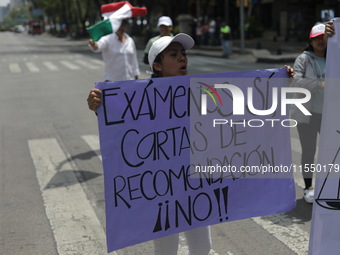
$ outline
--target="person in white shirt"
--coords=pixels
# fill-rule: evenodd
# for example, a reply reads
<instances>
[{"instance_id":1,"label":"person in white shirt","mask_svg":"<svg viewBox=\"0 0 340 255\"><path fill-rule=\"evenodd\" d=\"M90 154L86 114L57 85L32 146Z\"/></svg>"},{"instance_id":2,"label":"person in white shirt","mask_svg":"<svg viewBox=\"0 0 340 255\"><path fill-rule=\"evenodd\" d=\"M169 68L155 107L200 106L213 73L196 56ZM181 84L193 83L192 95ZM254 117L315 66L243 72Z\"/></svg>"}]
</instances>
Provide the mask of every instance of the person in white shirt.
<instances>
[{"instance_id":1,"label":"person in white shirt","mask_svg":"<svg viewBox=\"0 0 340 255\"><path fill-rule=\"evenodd\" d=\"M123 20L120 27L116 32L102 37L96 42L91 39L89 41L89 46L91 50L97 53L100 52L102 53L103 60L105 64L104 79L106 81L113 81L128 80L137 79L140 74L139 66L138 64L136 47L134 41L125 31L127 21Z\"/></svg>"}]
</instances>

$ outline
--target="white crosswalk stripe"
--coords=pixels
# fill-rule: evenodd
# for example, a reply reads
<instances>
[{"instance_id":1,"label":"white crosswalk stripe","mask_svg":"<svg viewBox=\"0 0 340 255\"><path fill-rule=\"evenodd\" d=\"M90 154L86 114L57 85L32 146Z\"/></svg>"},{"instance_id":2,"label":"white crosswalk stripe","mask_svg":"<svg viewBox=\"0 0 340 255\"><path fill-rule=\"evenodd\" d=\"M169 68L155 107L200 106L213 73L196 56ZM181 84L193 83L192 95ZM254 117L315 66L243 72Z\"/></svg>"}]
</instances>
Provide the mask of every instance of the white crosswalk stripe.
<instances>
[{"instance_id":1,"label":"white crosswalk stripe","mask_svg":"<svg viewBox=\"0 0 340 255\"><path fill-rule=\"evenodd\" d=\"M10 63L9 66L10 71L13 73L21 73L22 71L18 63Z\"/></svg>"},{"instance_id":2,"label":"white crosswalk stripe","mask_svg":"<svg viewBox=\"0 0 340 255\"><path fill-rule=\"evenodd\" d=\"M59 255L86 254L106 254L105 235L102 227L92 207L74 173L75 168L64 153L55 138L49 139L41 139L28 141L31 154L36 170L37 177L42 194L45 206L46 214L50 222L56 241ZM61 179L63 183L58 183Z\"/></svg>"},{"instance_id":3,"label":"white crosswalk stripe","mask_svg":"<svg viewBox=\"0 0 340 255\"><path fill-rule=\"evenodd\" d=\"M299 220L295 219L296 223L292 218L285 215L277 214L261 217L252 218L252 220L262 227L276 238L283 243L298 255L306 255L308 250L309 240L309 233L301 229L296 222Z\"/></svg>"},{"instance_id":4,"label":"white crosswalk stripe","mask_svg":"<svg viewBox=\"0 0 340 255\"><path fill-rule=\"evenodd\" d=\"M77 65L76 65L69 61L63 60L61 60L60 63L68 68L72 70L78 70L81 68Z\"/></svg>"},{"instance_id":5,"label":"white crosswalk stripe","mask_svg":"<svg viewBox=\"0 0 340 255\"><path fill-rule=\"evenodd\" d=\"M298 138L291 137L291 143L292 151L296 153L301 153L301 147L300 142Z\"/></svg>"},{"instance_id":6,"label":"white crosswalk stripe","mask_svg":"<svg viewBox=\"0 0 340 255\"><path fill-rule=\"evenodd\" d=\"M43 63L49 70L54 71L58 71L59 69L56 65L49 61L44 61Z\"/></svg>"},{"instance_id":7,"label":"white crosswalk stripe","mask_svg":"<svg viewBox=\"0 0 340 255\"><path fill-rule=\"evenodd\" d=\"M93 151L98 152L96 151L100 151L100 144L98 135L85 135L81 137L83 138L83 139ZM102 156L100 154L96 153L100 160L102 160Z\"/></svg>"},{"instance_id":8,"label":"white crosswalk stripe","mask_svg":"<svg viewBox=\"0 0 340 255\"><path fill-rule=\"evenodd\" d=\"M84 67L91 69L98 69L101 67L92 64L89 62L83 61L85 60L78 59L74 61L76 62L76 63Z\"/></svg>"},{"instance_id":9,"label":"white crosswalk stripe","mask_svg":"<svg viewBox=\"0 0 340 255\"><path fill-rule=\"evenodd\" d=\"M59 254L64 255L79 253L86 254L106 254L105 235L98 219L92 207L74 173L76 167L62 149L55 137L50 139L44 139L30 140L29 143L30 152L36 169L37 175L46 209L46 213L50 221L55 236ZM298 220L284 214L276 214L267 216L252 218L253 222L259 225L297 254L306 254L308 250L308 242L309 234L300 228L296 223ZM90 148L98 157L101 161L99 135L83 135L81 137ZM180 233L180 243L178 255L187 255L188 249L184 235ZM67 176L66 182L61 185L57 183L51 184L51 180L61 178L55 178L56 175L63 175ZM293 137L292 141L293 149L299 141ZM213 249L209 255L219 255ZM231 250L225 254L233 254ZM85 234L84 229L90 232ZM72 182L72 186L67 184Z\"/></svg>"},{"instance_id":10,"label":"white crosswalk stripe","mask_svg":"<svg viewBox=\"0 0 340 255\"><path fill-rule=\"evenodd\" d=\"M9 73L17 73L15 74L24 73L36 73L40 72L53 71L71 70L71 71L88 69L93 70L101 70L105 67L103 61L96 59L89 59L80 57L71 59L64 56L62 59L50 58L45 57L44 61L41 61L41 58L36 57L36 58L6 59L1 59L1 63L0 73L3 73L9 71Z\"/></svg>"},{"instance_id":11,"label":"white crosswalk stripe","mask_svg":"<svg viewBox=\"0 0 340 255\"><path fill-rule=\"evenodd\" d=\"M91 62L92 62L98 65L103 66L104 66L104 62L102 60L92 59L91 58Z\"/></svg>"},{"instance_id":12,"label":"white crosswalk stripe","mask_svg":"<svg viewBox=\"0 0 340 255\"><path fill-rule=\"evenodd\" d=\"M34 63L30 62L26 62L26 65L30 72L39 72L40 70Z\"/></svg>"}]
</instances>

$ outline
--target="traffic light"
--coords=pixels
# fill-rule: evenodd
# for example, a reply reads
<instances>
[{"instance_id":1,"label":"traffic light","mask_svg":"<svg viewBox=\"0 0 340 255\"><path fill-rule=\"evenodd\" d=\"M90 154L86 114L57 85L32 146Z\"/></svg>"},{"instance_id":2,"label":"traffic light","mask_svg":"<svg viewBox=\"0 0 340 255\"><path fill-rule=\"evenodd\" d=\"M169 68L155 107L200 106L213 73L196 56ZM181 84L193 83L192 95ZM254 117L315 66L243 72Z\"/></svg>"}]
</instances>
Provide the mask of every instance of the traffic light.
<instances>
[{"instance_id":1,"label":"traffic light","mask_svg":"<svg viewBox=\"0 0 340 255\"><path fill-rule=\"evenodd\" d=\"M243 0L243 5L244 7L248 7L249 3L249 0ZM240 5L240 0L236 0L236 5L239 9Z\"/></svg>"}]
</instances>

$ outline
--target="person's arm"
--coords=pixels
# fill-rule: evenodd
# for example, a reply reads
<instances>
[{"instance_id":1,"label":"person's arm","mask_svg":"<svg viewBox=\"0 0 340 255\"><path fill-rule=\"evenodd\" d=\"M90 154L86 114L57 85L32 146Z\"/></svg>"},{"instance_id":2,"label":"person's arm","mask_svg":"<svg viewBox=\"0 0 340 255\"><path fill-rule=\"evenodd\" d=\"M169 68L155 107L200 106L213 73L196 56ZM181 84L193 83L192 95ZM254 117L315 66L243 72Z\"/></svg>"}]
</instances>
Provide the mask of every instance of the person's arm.
<instances>
[{"instance_id":1,"label":"person's arm","mask_svg":"<svg viewBox=\"0 0 340 255\"><path fill-rule=\"evenodd\" d=\"M91 40L93 39L88 40L88 46L93 52L97 53L101 52L108 47L110 38L109 35L107 35L102 37L97 41L98 42Z\"/></svg>"},{"instance_id":2,"label":"person's arm","mask_svg":"<svg viewBox=\"0 0 340 255\"><path fill-rule=\"evenodd\" d=\"M316 78L309 78L305 77L306 69L308 65L308 61L307 56L306 54L300 54L295 61L293 68L294 70L294 78L291 84L292 87L299 87L307 89L311 92L314 92L321 87L322 87L322 82L320 79Z\"/></svg>"},{"instance_id":3,"label":"person's arm","mask_svg":"<svg viewBox=\"0 0 340 255\"><path fill-rule=\"evenodd\" d=\"M91 39L87 41L89 42L88 43L90 47L91 47L93 51L96 51L98 48L98 44L94 41Z\"/></svg>"},{"instance_id":4,"label":"person's arm","mask_svg":"<svg viewBox=\"0 0 340 255\"><path fill-rule=\"evenodd\" d=\"M101 90L94 88L92 89L91 89L87 99L89 109L95 112L96 112L97 107L100 106L101 102Z\"/></svg>"},{"instance_id":5,"label":"person's arm","mask_svg":"<svg viewBox=\"0 0 340 255\"><path fill-rule=\"evenodd\" d=\"M285 67L287 71L289 78L293 78L294 76L294 68L288 65L285 65Z\"/></svg>"}]
</instances>

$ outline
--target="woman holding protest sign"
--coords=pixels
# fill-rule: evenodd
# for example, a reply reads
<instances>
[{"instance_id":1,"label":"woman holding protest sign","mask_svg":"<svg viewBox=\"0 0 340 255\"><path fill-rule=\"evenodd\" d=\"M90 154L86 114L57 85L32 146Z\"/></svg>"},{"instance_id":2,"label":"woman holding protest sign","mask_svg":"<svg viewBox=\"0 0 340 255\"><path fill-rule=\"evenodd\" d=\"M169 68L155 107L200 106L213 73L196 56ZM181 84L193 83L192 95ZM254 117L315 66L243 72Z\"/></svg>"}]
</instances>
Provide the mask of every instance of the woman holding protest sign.
<instances>
[{"instance_id":1,"label":"woman holding protest sign","mask_svg":"<svg viewBox=\"0 0 340 255\"><path fill-rule=\"evenodd\" d=\"M302 150L301 165L305 185L304 192L304 198L307 203L313 203L314 197L314 189L312 184L313 170L313 164L316 151L317 139L317 134L320 133L324 95L324 80L326 64L326 52L327 44L325 39L333 34L332 23L328 22L326 28L325 24L319 23L313 26L310 32L308 46L296 59L294 65L294 78L292 84L293 87L299 87L307 89L311 92L311 98L305 105L306 109L311 113L311 116L305 115L295 106L291 110L291 117L298 121L297 128L300 140ZM299 96L297 93L295 97Z\"/></svg>"},{"instance_id":2,"label":"woman holding protest sign","mask_svg":"<svg viewBox=\"0 0 340 255\"><path fill-rule=\"evenodd\" d=\"M149 52L148 58L151 69L153 71L152 78L178 76L186 75L188 71L187 68L188 60L186 55L186 51L194 46L194 40L189 36L183 33L180 33L174 37L164 36L154 42ZM186 237L190 255L208 255L211 248L210 228L206 227L200 228L191 230L184 232L185 237ZM168 236L154 240L155 251L154 252L155 255L175 255L177 254L179 239L179 234Z\"/></svg>"},{"instance_id":3,"label":"woman holding protest sign","mask_svg":"<svg viewBox=\"0 0 340 255\"><path fill-rule=\"evenodd\" d=\"M176 35L176 37L164 36L155 41L150 49L148 56L149 64L153 72L152 78L178 76L186 75L188 71L187 67L188 61L185 51L193 47L194 43L193 39L184 33ZM208 255L210 251L211 247L210 227L203 227L184 232L188 245L190 255ZM179 238L179 234L168 236L154 240L154 255L176 255L178 251ZM96 111L96 109L101 103L101 91L97 89L92 89L88 97L88 105L91 110ZM290 75L293 71L291 67L287 66L287 70Z\"/></svg>"}]
</instances>

